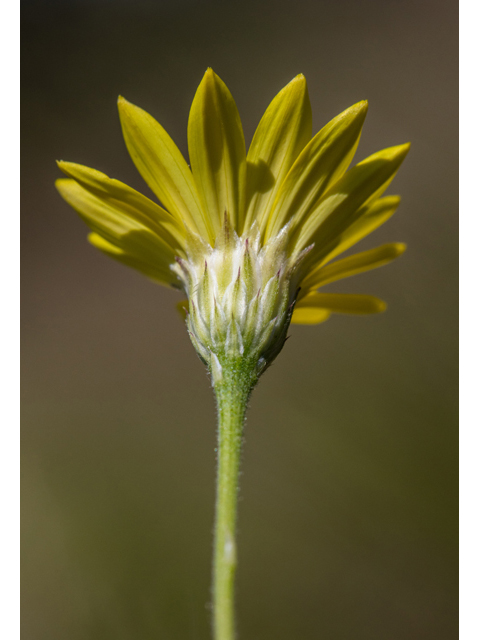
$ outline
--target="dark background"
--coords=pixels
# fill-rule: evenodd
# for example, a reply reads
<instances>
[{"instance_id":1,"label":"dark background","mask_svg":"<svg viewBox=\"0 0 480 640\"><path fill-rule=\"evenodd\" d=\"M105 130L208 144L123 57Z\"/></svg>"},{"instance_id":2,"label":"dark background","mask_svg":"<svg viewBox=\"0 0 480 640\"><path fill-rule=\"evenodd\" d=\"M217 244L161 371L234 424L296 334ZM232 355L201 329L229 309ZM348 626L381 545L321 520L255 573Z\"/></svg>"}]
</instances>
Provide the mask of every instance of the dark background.
<instances>
[{"instance_id":1,"label":"dark background","mask_svg":"<svg viewBox=\"0 0 480 640\"><path fill-rule=\"evenodd\" d=\"M192 640L209 638L209 592L215 456L214 404L209 382L173 306L179 296L97 253L85 240L86 228L54 190L57 158L93 166L149 194L125 151L116 110L118 93L153 114L186 153L186 126L190 102L207 66L212 66L232 90L242 116L247 143L270 100L299 71L307 76L316 130L352 103L368 97L371 106L356 160L381 148L411 140L412 150L389 192L404 197L395 218L358 246L362 250L390 241L407 241L409 251L391 266L330 286L331 291L371 293L387 299L389 311L377 317L336 316L319 327L292 327L287 346L254 393L246 429L240 509L238 595L239 633L243 640L406 640L451 640L457 636L457 6L454 1L358 0L274 2L151 1L22 2L23 130L23 632L24 640Z\"/></svg>"}]
</instances>

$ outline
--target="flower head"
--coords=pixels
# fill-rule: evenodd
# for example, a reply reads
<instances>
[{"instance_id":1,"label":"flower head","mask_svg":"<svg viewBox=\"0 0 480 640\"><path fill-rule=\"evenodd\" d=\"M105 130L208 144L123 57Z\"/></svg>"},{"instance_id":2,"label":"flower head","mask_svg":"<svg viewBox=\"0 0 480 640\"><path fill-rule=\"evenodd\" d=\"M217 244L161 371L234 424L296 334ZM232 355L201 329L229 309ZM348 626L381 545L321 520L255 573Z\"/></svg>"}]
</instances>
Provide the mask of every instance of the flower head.
<instances>
[{"instance_id":1,"label":"flower head","mask_svg":"<svg viewBox=\"0 0 480 640\"><path fill-rule=\"evenodd\" d=\"M368 106L365 100L354 105L329 122L312 139L311 110L304 75L297 76L273 99L258 126L247 154L237 106L224 82L209 68L195 94L188 122L188 147L191 167L167 133L149 114L120 97L118 103L125 143L137 168L163 207L127 186L98 171L65 161L57 164L68 177L55 183L62 197L77 211L92 231L88 240L101 251L164 285L183 290L189 299L179 306L185 307L187 324L194 347L216 377L221 375L223 359L237 357L254 363L258 374L275 358L284 343L289 323L318 324L334 313L373 314L385 310L385 304L374 296L322 293L317 290L326 284L388 263L404 251L404 244L392 243L332 262L332 260L380 226L394 213L400 201L397 196L382 197L409 150L409 144L386 148L348 169L357 147Z\"/></svg>"}]
</instances>

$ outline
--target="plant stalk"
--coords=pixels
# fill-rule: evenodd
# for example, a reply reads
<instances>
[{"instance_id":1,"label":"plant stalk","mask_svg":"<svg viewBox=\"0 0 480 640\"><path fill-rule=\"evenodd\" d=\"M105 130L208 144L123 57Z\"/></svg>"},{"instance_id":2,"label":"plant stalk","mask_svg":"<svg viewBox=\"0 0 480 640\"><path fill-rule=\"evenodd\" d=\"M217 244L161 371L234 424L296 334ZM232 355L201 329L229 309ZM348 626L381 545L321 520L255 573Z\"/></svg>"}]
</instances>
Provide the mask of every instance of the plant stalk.
<instances>
[{"instance_id":1,"label":"plant stalk","mask_svg":"<svg viewBox=\"0 0 480 640\"><path fill-rule=\"evenodd\" d=\"M239 467L245 417L248 400L256 380L253 363L240 359L222 363L222 376L213 381L217 401L218 417L218 448L217 485L214 540L213 585L213 627L215 640L234 640L235 634L234 587L237 562L236 537Z\"/></svg>"}]
</instances>

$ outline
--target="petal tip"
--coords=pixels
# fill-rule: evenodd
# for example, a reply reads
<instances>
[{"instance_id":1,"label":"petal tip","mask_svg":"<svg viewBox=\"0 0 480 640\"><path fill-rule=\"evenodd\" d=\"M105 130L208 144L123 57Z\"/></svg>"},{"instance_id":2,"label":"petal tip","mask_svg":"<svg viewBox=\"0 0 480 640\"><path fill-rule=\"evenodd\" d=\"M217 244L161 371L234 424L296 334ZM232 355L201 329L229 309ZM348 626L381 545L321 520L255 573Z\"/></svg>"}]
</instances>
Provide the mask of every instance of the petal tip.
<instances>
[{"instance_id":1,"label":"petal tip","mask_svg":"<svg viewBox=\"0 0 480 640\"><path fill-rule=\"evenodd\" d=\"M304 74L302 73L300 73L296 75L291 82L294 83L303 84L301 85L306 85L306 78Z\"/></svg>"},{"instance_id":2,"label":"petal tip","mask_svg":"<svg viewBox=\"0 0 480 640\"><path fill-rule=\"evenodd\" d=\"M56 162L58 167L60 170L68 175L70 167L75 166L75 163L70 162L61 160L57 160Z\"/></svg>"},{"instance_id":3,"label":"petal tip","mask_svg":"<svg viewBox=\"0 0 480 640\"><path fill-rule=\"evenodd\" d=\"M204 74L202 82L203 81L216 81L214 80L218 77L217 75L212 68L213 67L208 67Z\"/></svg>"},{"instance_id":4,"label":"petal tip","mask_svg":"<svg viewBox=\"0 0 480 640\"><path fill-rule=\"evenodd\" d=\"M368 110L369 105L368 100L361 100L352 107L354 109L360 114L366 114Z\"/></svg>"},{"instance_id":5,"label":"petal tip","mask_svg":"<svg viewBox=\"0 0 480 640\"><path fill-rule=\"evenodd\" d=\"M397 156L402 158L402 160L405 158L409 151L411 147L411 144L412 143L408 142L403 144L392 147L391 148L392 152Z\"/></svg>"},{"instance_id":6,"label":"petal tip","mask_svg":"<svg viewBox=\"0 0 480 640\"><path fill-rule=\"evenodd\" d=\"M55 180L54 185L57 190L63 198L65 193L66 194L68 190L75 182L74 180L66 178L59 178Z\"/></svg>"},{"instance_id":7,"label":"petal tip","mask_svg":"<svg viewBox=\"0 0 480 640\"><path fill-rule=\"evenodd\" d=\"M207 91L211 91L215 89L215 87L220 80L219 76L217 75L211 67L208 67L204 74L202 79L198 87L197 92L199 91L201 93Z\"/></svg>"},{"instance_id":8,"label":"petal tip","mask_svg":"<svg viewBox=\"0 0 480 640\"><path fill-rule=\"evenodd\" d=\"M350 122L359 124L362 126L367 114L368 108L368 100L363 100L354 104L350 107L344 110L344 111L336 117L340 120L346 119Z\"/></svg>"},{"instance_id":9,"label":"petal tip","mask_svg":"<svg viewBox=\"0 0 480 640\"><path fill-rule=\"evenodd\" d=\"M411 146L410 142L392 147L391 148L391 153L392 151L391 159L396 161L400 166L408 154Z\"/></svg>"},{"instance_id":10,"label":"petal tip","mask_svg":"<svg viewBox=\"0 0 480 640\"><path fill-rule=\"evenodd\" d=\"M120 94L117 99L117 106L120 112L124 112L130 108L135 108L135 105L134 105L122 96Z\"/></svg>"}]
</instances>

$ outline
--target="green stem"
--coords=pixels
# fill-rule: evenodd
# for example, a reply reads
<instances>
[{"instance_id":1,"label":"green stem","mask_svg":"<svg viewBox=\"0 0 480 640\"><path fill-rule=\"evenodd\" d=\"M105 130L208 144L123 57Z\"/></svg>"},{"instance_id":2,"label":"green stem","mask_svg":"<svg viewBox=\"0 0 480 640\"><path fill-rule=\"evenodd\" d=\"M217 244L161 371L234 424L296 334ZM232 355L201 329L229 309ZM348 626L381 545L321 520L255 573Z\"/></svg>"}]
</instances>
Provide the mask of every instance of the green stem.
<instances>
[{"instance_id":1,"label":"green stem","mask_svg":"<svg viewBox=\"0 0 480 640\"><path fill-rule=\"evenodd\" d=\"M236 529L239 466L244 423L248 399L257 377L252 373L253 366L244 360L222 362L222 373L220 377L214 377L214 385L217 402L218 416L218 456L216 510L215 526L213 577L213 623L215 640L235 640L234 604L234 584L237 559L235 535Z\"/></svg>"}]
</instances>

